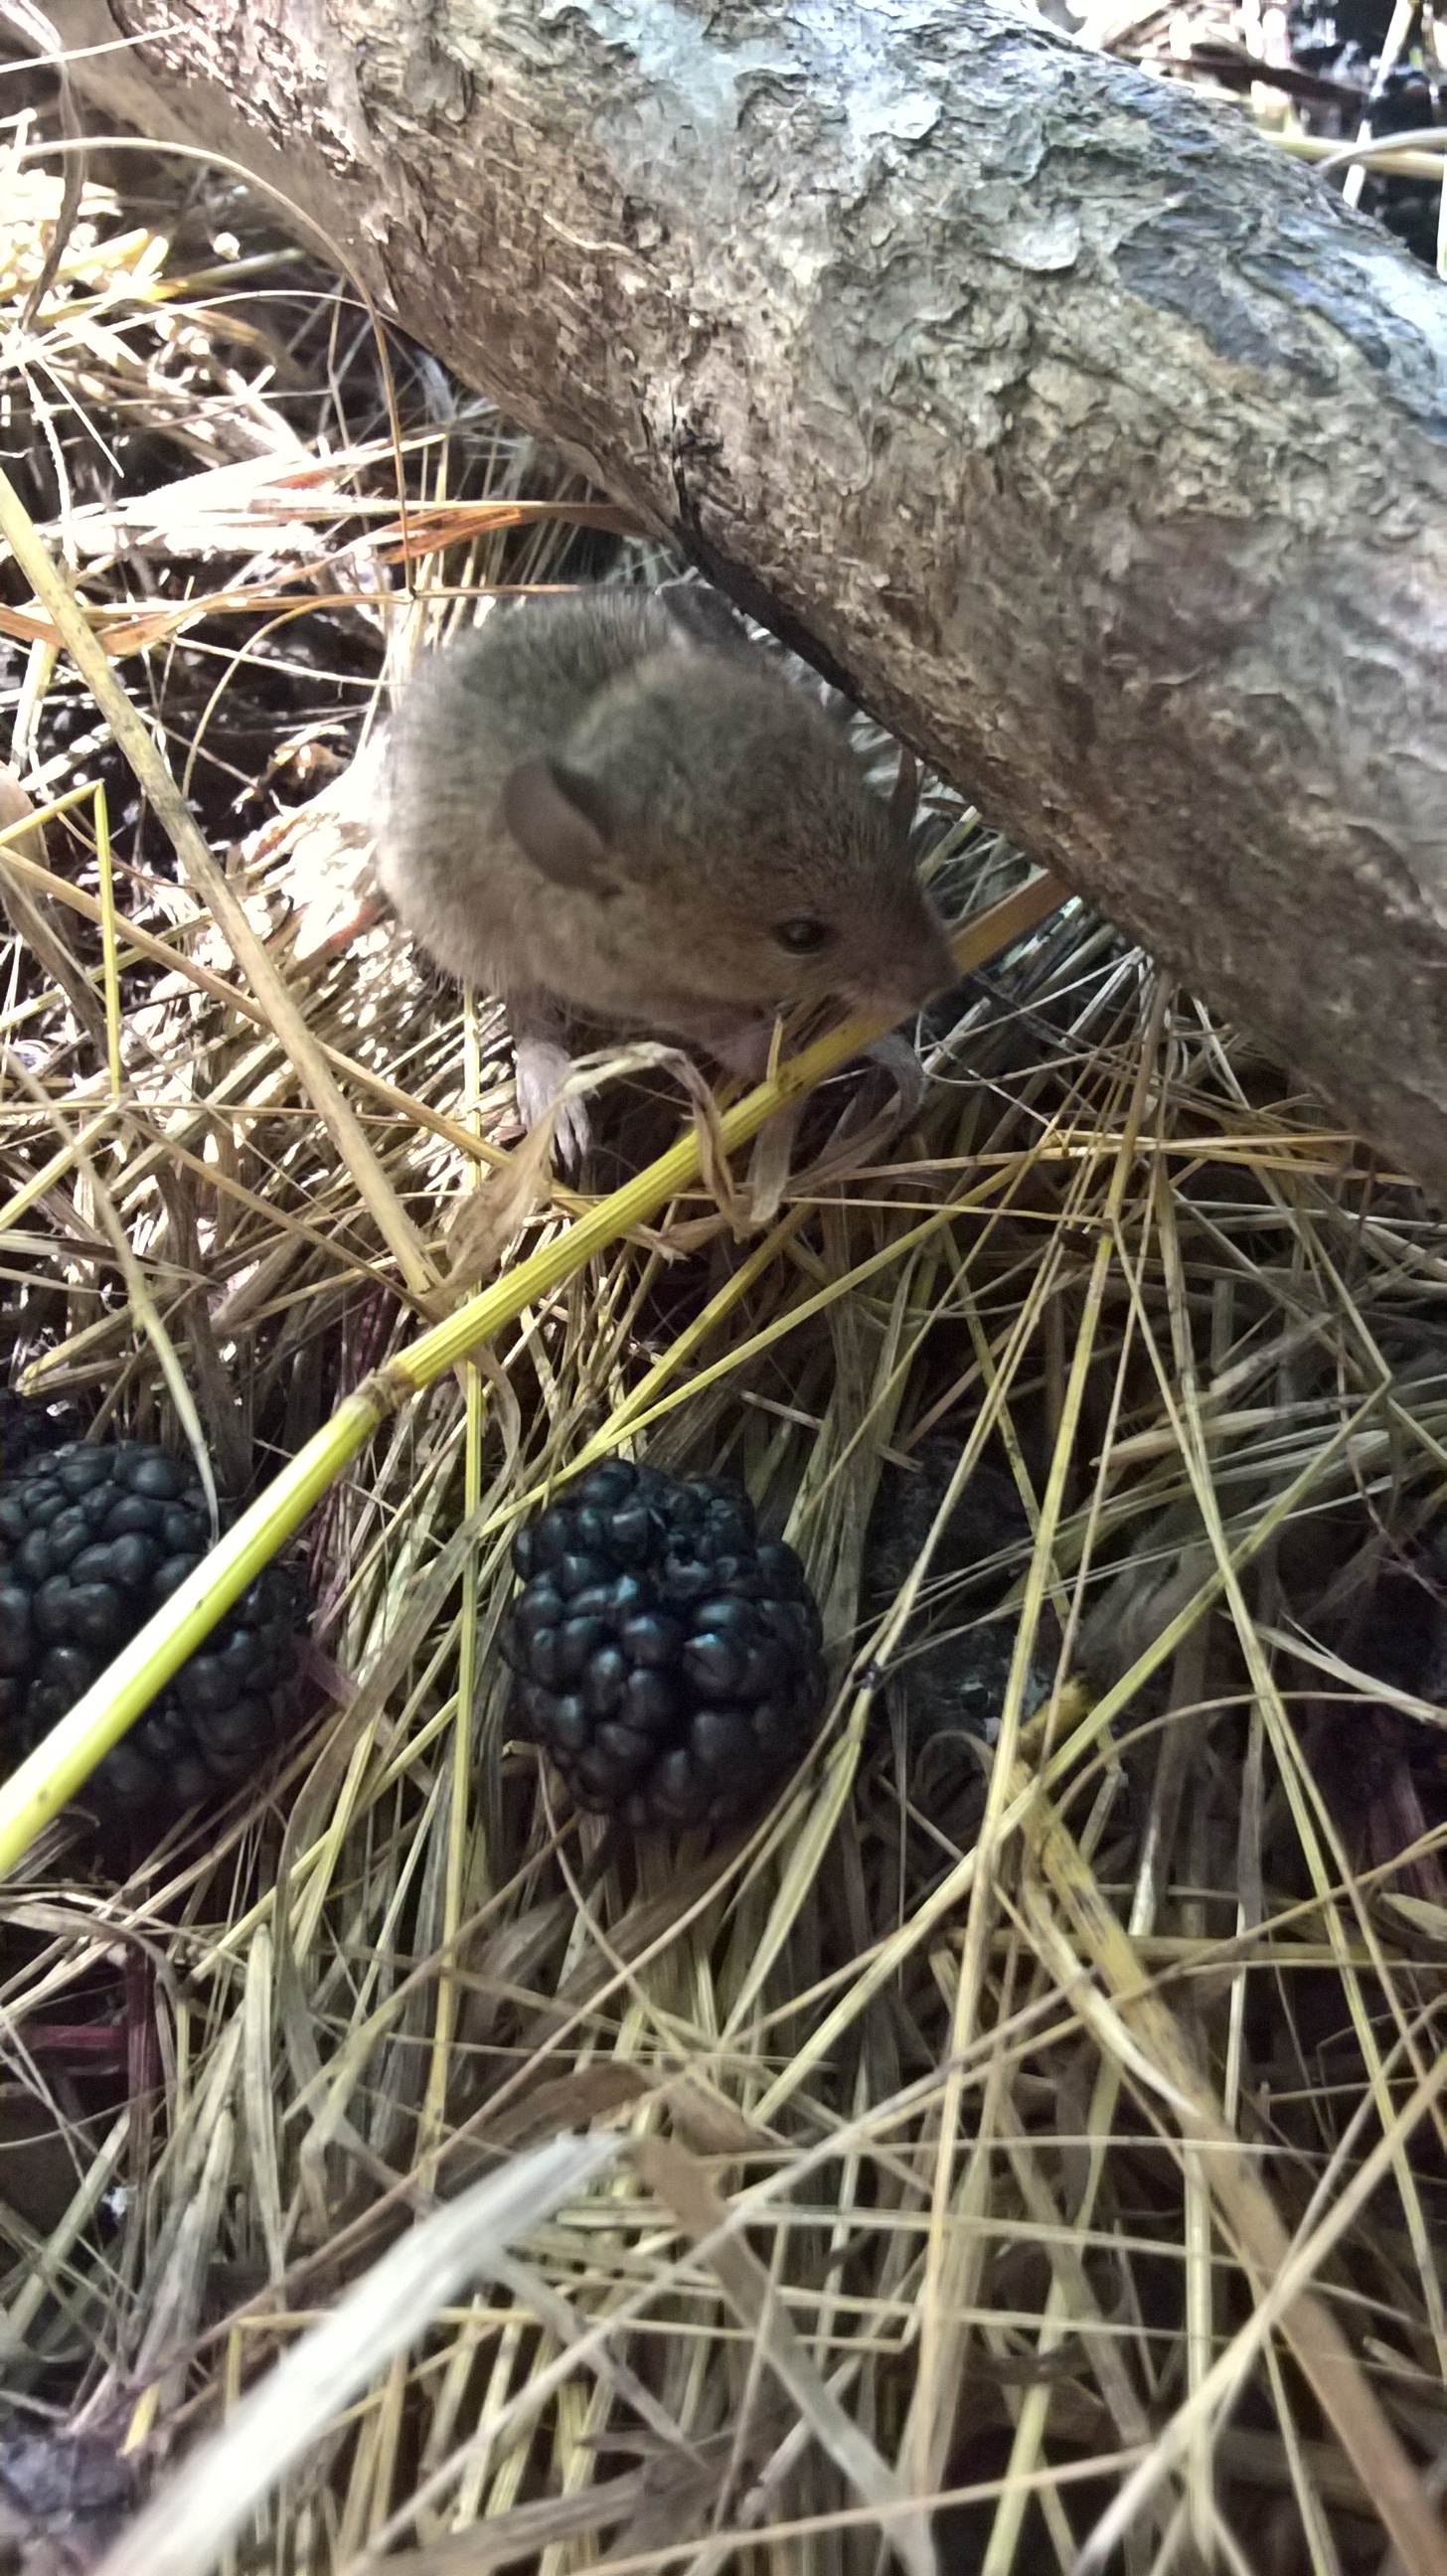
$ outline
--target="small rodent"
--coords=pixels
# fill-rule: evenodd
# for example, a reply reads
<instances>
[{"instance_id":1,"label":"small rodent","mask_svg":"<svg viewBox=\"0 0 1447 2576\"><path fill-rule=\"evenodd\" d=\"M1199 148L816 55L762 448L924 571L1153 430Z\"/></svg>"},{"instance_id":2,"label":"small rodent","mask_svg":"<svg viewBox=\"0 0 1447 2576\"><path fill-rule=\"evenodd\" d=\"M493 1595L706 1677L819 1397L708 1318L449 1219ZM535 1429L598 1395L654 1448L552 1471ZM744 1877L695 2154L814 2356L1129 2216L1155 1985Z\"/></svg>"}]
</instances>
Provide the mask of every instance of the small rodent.
<instances>
[{"instance_id":1,"label":"small rodent","mask_svg":"<svg viewBox=\"0 0 1447 2576\"><path fill-rule=\"evenodd\" d=\"M870 792L840 727L749 638L722 596L704 584L672 583L652 591L611 586L491 612L481 627L422 665L394 718L377 876L405 926L446 971L506 1000L517 1047L519 1114L531 1125L565 1077L567 1014L641 1035L678 1035L739 1074L761 1074L779 1009L828 997L900 1021L955 978L949 947L908 853L909 804L887 805ZM587 1133L577 1118L559 1136L565 1152Z\"/></svg>"}]
</instances>

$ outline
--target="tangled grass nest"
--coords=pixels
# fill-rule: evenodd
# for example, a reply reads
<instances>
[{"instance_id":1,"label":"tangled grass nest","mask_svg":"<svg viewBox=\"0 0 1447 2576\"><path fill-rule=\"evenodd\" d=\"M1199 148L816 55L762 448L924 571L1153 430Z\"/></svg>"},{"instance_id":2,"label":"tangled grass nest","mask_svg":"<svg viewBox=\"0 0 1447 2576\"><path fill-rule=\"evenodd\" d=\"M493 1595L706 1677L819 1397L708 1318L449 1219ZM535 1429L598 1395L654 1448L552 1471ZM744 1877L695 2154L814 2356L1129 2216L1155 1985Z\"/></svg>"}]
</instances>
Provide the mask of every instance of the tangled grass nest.
<instances>
[{"instance_id":1,"label":"tangled grass nest","mask_svg":"<svg viewBox=\"0 0 1447 2576\"><path fill-rule=\"evenodd\" d=\"M512 1142L509 1061L497 1006L438 987L387 924L356 924L384 670L495 589L655 569L642 541L416 353L394 347L399 451L368 321L218 181L136 212L92 184L58 277L25 315L59 199L18 124L6 177L12 552L29 565L26 502L106 649L92 694L57 657L65 597L10 576L0 620L23 806L6 841L0 1237L11 1382L111 1428L204 1448L224 1488L253 1493L392 1368L400 1400L348 1448L303 1534L316 1608L309 1709L286 1759L229 1805L111 1854L82 1793L32 1842L3 1889L0 2490L20 2564L158 2571L805 2569L1344 2571L1442 2566L1443 2365L1444 1643L1447 1235L1409 1186L1078 905L1046 911L926 1025L926 1106L891 1135L850 1078L811 1101L789 1173L701 1111L704 1178L628 1197L560 1192ZM632 1840L578 1813L511 1729L498 1636L513 1529L582 1458L615 1452L742 1478L768 1531L798 1548L824 1613L833 1694L815 1753L745 1834ZM958 918L989 912L1028 872L954 797L931 787L932 873ZM677 1132L674 1076L629 1063L602 1091L605 1183ZM406 1355L488 1275L492 1337L412 1394Z\"/></svg>"}]
</instances>

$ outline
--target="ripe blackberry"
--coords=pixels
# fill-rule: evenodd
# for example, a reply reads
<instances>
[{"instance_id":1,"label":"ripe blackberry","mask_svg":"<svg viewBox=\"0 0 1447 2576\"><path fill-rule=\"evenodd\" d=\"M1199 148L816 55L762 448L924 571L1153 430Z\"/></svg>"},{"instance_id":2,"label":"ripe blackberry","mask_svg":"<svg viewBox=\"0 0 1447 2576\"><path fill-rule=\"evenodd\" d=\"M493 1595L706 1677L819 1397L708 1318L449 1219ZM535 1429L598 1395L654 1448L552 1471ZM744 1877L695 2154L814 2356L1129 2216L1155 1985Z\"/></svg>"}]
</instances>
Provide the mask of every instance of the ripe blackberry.
<instances>
[{"instance_id":1,"label":"ripe blackberry","mask_svg":"<svg viewBox=\"0 0 1447 2576\"><path fill-rule=\"evenodd\" d=\"M211 1543L205 1496L187 1466L157 1446L131 1441L97 1444L72 1441L4 1469L0 1501L0 1716L5 1752L12 1761L31 1750L200 1561ZM298 1568L272 1565L263 1571L220 1625L98 1767L91 1782L95 1797L108 1807L172 1809L191 1805L244 1782L270 1752L279 1732L306 1604Z\"/></svg>"},{"instance_id":2,"label":"ripe blackberry","mask_svg":"<svg viewBox=\"0 0 1447 2576\"><path fill-rule=\"evenodd\" d=\"M621 1816L630 1826L724 1824L751 1811L805 1750L824 1703L819 1617L793 1550L758 1538L752 1506L740 1487L700 1476L681 1483L654 1470L610 1460L516 1534L512 1558L523 1585L506 1622L502 1651L517 1677L514 1699L525 1733L549 1752L580 1806Z\"/></svg>"}]
</instances>

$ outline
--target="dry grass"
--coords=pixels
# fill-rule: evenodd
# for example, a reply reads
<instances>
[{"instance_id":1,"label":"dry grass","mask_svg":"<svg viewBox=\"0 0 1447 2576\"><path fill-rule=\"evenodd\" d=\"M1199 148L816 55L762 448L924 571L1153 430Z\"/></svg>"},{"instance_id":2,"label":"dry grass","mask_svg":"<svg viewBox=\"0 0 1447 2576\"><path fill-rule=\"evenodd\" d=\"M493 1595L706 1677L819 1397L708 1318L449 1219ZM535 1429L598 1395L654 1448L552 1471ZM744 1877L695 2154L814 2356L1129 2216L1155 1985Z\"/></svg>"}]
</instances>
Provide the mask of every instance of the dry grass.
<instances>
[{"instance_id":1,"label":"dry grass","mask_svg":"<svg viewBox=\"0 0 1447 2576\"><path fill-rule=\"evenodd\" d=\"M378 1433L308 1524L320 1643L315 1713L275 1778L114 1869L67 1814L4 1890L3 2282L11 2425L66 2422L157 2466L199 2449L110 2568L362 2576L363 2569L874 2569L884 2533L909 2569L1374 2569L1390 2528L1412 2576L1444 2563L1415 2478L1447 2455L1440 2255L1444 1962L1440 1501L1447 1416L1444 1229L1257 1055L1074 909L1020 941L932 1035L930 1099L909 1133L741 1236L700 1184L561 1279ZM175 246L103 208L20 344L36 427L68 486L46 534L76 564L131 701L199 797L214 876L200 884L180 814L181 867L84 724L26 780L37 800L106 774L118 837L111 903L88 798L49 822L46 954L9 947L0 1130L7 1344L28 1382L137 1430L203 1438L225 1484L268 1475L452 1301L453 1234L508 1137L509 1069L496 1007L432 988L386 927L335 946L364 853L369 776L347 717L444 611L406 606L392 466L361 321L308 279L277 371L283 269L258 267L222 343ZM585 1450L643 1442L659 1465L727 1467L804 1556L824 1611L837 1691L814 1759L734 1845L615 1841L510 1743L496 1635L512 1524ZM411 577L446 602L558 571L561 521L497 522L548 468L478 409L411 447ZM187 490L81 502L41 401L93 436L138 410L211 464ZM941 792L940 878L962 912L1017 881L1021 866ZM28 648L11 694L23 767L63 684L45 617L9 593L0 628ZM577 1210L489 1184L515 1267ZM627 1081L609 1091L620 1158L677 1125ZM312 799L271 810L239 753L257 730ZM17 221L9 247L13 329L40 246ZM257 678L299 658L306 684L258 713ZM1112 2501L1123 2530L1076 2554Z\"/></svg>"}]
</instances>

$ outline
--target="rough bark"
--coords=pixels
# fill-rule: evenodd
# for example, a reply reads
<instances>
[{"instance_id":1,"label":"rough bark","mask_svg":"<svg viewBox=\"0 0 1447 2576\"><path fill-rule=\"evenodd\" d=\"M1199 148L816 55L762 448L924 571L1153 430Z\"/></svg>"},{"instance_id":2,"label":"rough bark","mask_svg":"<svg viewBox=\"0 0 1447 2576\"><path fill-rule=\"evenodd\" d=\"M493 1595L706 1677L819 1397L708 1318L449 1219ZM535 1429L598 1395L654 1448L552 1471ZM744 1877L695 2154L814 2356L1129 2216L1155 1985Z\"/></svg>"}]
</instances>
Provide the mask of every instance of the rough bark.
<instances>
[{"instance_id":1,"label":"rough bark","mask_svg":"<svg viewBox=\"0 0 1447 2576\"><path fill-rule=\"evenodd\" d=\"M344 245L381 301L461 373L546 434L859 695L1094 903L1306 1071L1429 1187L1447 1193L1447 303L1425 271L1232 117L1104 59L992 0L847 0L801 9L670 0L62 0L54 12L72 42L168 25L153 44L94 66L91 84L143 126L223 148L287 191Z\"/></svg>"}]
</instances>

